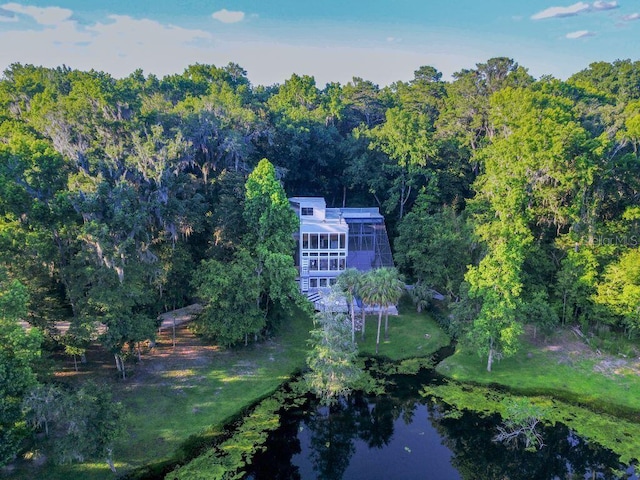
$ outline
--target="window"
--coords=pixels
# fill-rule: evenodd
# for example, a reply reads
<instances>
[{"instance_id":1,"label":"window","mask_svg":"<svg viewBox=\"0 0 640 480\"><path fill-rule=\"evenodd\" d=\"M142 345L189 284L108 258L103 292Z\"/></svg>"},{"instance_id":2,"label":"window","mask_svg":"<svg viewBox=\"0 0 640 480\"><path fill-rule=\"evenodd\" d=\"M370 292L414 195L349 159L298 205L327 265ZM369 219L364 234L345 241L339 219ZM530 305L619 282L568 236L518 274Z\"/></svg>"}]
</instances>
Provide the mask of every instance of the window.
<instances>
[{"instance_id":1,"label":"window","mask_svg":"<svg viewBox=\"0 0 640 480\"><path fill-rule=\"evenodd\" d=\"M328 234L320 234L320 249L328 249Z\"/></svg>"},{"instance_id":2,"label":"window","mask_svg":"<svg viewBox=\"0 0 640 480\"><path fill-rule=\"evenodd\" d=\"M333 249L338 249L339 247L338 238L338 234L330 234L330 248Z\"/></svg>"},{"instance_id":3,"label":"window","mask_svg":"<svg viewBox=\"0 0 640 480\"><path fill-rule=\"evenodd\" d=\"M309 234L310 240L310 248L313 249L318 249L318 235L316 234Z\"/></svg>"},{"instance_id":4,"label":"window","mask_svg":"<svg viewBox=\"0 0 640 480\"><path fill-rule=\"evenodd\" d=\"M311 259L309 262L309 270L312 271L317 271L318 269L318 260L316 259Z\"/></svg>"},{"instance_id":5,"label":"window","mask_svg":"<svg viewBox=\"0 0 640 480\"><path fill-rule=\"evenodd\" d=\"M312 207L302 207L301 210L301 215L304 216L313 216L314 212Z\"/></svg>"},{"instance_id":6,"label":"window","mask_svg":"<svg viewBox=\"0 0 640 480\"><path fill-rule=\"evenodd\" d=\"M309 281L309 286L312 288L317 288L318 286L318 279L316 278L310 278Z\"/></svg>"},{"instance_id":7,"label":"window","mask_svg":"<svg viewBox=\"0 0 640 480\"><path fill-rule=\"evenodd\" d=\"M344 249L345 247L345 234L340 234L340 249Z\"/></svg>"},{"instance_id":8,"label":"window","mask_svg":"<svg viewBox=\"0 0 640 480\"><path fill-rule=\"evenodd\" d=\"M309 234L305 234L307 233L303 234L302 247L304 249L308 249L309 247Z\"/></svg>"},{"instance_id":9,"label":"window","mask_svg":"<svg viewBox=\"0 0 640 480\"><path fill-rule=\"evenodd\" d=\"M327 279L325 278L320 278L319 281L319 286L322 287L327 287Z\"/></svg>"}]
</instances>

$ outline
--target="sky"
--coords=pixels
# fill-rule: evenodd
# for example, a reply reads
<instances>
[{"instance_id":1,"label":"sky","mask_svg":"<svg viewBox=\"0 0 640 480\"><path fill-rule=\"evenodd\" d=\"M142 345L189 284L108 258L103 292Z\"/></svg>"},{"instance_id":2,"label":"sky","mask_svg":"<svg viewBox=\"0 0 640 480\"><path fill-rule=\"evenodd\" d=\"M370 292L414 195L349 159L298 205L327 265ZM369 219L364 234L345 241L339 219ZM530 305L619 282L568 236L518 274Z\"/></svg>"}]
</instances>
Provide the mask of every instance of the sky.
<instances>
[{"instance_id":1,"label":"sky","mask_svg":"<svg viewBox=\"0 0 640 480\"><path fill-rule=\"evenodd\" d=\"M640 55L640 0L580 2L557 0L371 0L365 1L325 0L321 2L298 0L106 0L38 0L4 3L0 0L0 71L15 63L105 71L118 78L124 77L139 69L160 76L182 72L188 65L197 63L223 66L233 61L245 69L253 85L280 84L294 73L313 75L320 88L329 82L346 83L356 76L384 86L398 80L409 81L420 66L429 65L438 69L447 81L454 73L499 56L512 58L537 78L545 74L564 79L598 61L638 60Z\"/></svg>"}]
</instances>

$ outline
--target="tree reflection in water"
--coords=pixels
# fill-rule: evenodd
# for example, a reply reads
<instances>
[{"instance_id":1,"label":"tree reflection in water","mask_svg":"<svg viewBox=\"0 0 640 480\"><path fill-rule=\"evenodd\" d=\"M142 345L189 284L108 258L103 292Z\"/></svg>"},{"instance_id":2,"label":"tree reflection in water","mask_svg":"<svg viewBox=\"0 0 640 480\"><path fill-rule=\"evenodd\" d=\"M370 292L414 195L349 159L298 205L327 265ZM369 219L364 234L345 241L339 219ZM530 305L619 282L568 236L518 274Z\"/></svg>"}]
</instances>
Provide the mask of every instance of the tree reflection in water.
<instances>
[{"instance_id":1,"label":"tree reflection in water","mask_svg":"<svg viewBox=\"0 0 640 480\"><path fill-rule=\"evenodd\" d=\"M549 479L636 479L633 470L619 464L617 454L588 443L574 435L564 424L542 428L545 446L538 451L526 451L521 448L514 448L492 441L500 420L499 416L484 417L470 412L454 415L448 406L424 399L417 393L420 386L417 377L397 377L398 385L391 394L375 398L355 395L329 408L319 406L311 399L303 407L283 412L281 428L272 433L267 443L268 449L255 457L248 478L256 480L297 480L417 479L514 480ZM415 385L401 385L408 380Z\"/></svg>"}]
</instances>

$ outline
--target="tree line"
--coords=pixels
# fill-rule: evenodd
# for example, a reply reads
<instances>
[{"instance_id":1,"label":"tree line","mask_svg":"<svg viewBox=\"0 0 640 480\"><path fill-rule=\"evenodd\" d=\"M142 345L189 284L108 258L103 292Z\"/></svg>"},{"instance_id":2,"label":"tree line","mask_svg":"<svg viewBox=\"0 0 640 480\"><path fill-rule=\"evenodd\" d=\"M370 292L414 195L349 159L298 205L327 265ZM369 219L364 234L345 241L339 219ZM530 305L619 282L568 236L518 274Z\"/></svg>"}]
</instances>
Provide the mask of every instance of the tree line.
<instances>
[{"instance_id":1,"label":"tree line","mask_svg":"<svg viewBox=\"0 0 640 480\"><path fill-rule=\"evenodd\" d=\"M329 206L379 206L387 219L397 265L413 287L418 305L428 305L433 291L441 292L451 307L446 326L485 357L489 370L494 360L515 351L520 334L527 323L539 330L576 323L585 331L611 330L636 340L640 326L640 196L640 61L597 62L563 81L547 76L536 79L510 58L494 58L454 74L449 82L432 66L419 67L412 80L381 87L363 78L318 87L313 77L294 74L280 85L253 86L240 66L191 65L182 73L160 78L137 71L122 79L103 72L13 64L5 71L0 83L0 291L2 366L15 373L0 377L4 405L3 432L10 432L21 415L18 403L35 381L30 365L43 346L79 352L98 338L125 374L126 362L155 331L158 313L201 300L206 306L196 330L225 344L246 343L270 331L292 304L304 305L295 291L291 233L296 221L285 200L290 195L324 196ZM54 328L58 320L71 320L69 332L61 337ZM14 327L20 318L36 328L28 333Z\"/></svg>"}]
</instances>

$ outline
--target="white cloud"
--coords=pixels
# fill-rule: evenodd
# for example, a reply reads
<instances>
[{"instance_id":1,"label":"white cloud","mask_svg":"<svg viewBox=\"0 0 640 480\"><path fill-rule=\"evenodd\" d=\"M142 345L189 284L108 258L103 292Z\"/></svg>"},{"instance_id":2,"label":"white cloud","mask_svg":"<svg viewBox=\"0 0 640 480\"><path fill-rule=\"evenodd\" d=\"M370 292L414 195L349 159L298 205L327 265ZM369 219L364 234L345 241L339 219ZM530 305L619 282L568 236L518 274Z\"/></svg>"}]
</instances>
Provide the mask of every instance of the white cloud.
<instances>
[{"instance_id":1,"label":"white cloud","mask_svg":"<svg viewBox=\"0 0 640 480\"><path fill-rule=\"evenodd\" d=\"M13 12L6 10L1 7L0 8L0 22L14 22L19 21L17 17Z\"/></svg>"},{"instance_id":2,"label":"white cloud","mask_svg":"<svg viewBox=\"0 0 640 480\"><path fill-rule=\"evenodd\" d=\"M43 8L31 6L26 6L16 3L8 3L0 6L3 10L28 16L34 19L39 24L47 26L53 26L69 20L73 13L71 10L58 7L45 7Z\"/></svg>"},{"instance_id":3,"label":"white cloud","mask_svg":"<svg viewBox=\"0 0 640 480\"><path fill-rule=\"evenodd\" d=\"M595 1L593 4L593 8L596 10L608 10L615 9L619 7L617 1L613 1L609 2L605 1Z\"/></svg>"},{"instance_id":4,"label":"white cloud","mask_svg":"<svg viewBox=\"0 0 640 480\"><path fill-rule=\"evenodd\" d=\"M244 12L240 11L231 11L224 9L212 13L212 17L215 19L223 23L235 23L239 22L243 20L245 16Z\"/></svg>"},{"instance_id":5,"label":"white cloud","mask_svg":"<svg viewBox=\"0 0 640 480\"><path fill-rule=\"evenodd\" d=\"M595 36L595 33L587 30L579 30L581 31L576 31L566 34L566 38L571 39L577 39Z\"/></svg>"},{"instance_id":6,"label":"white cloud","mask_svg":"<svg viewBox=\"0 0 640 480\"><path fill-rule=\"evenodd\" d=\"M178 72L190 64L203 61L203 50L213 42L211 34L201 30L193 30L162 24L148 19L136 19L126 16L113 15L108 17L110 21L96 23L86 27L79 26L76 22L66 21L53 27L40 30L17 30L0 32L0 44L13 47L0 50L0 65L9 65L15 62L26 63L54 67L64 64L74 68L85 70L93 69L107 71L117 77L126 76L138 68L161 75Z\"/></svg>"},{"instance_id":7,"label":"white cloud","mask_svg":"<svg viewBox=\"0 0 640 480\"><path fill-rule=\"evenodd\" d=\"M631 21L640 20L640 13L631 13L633 14L626 15L621 18L625 21Z\"/></svg>"},{"instance_id":8,"label":"white cloud","mask_svg":"<svg viewBox=\"0 0 640 480\"><path fill-rule=\"evenodd\" d=\"M590 8L590 4L583 2L579 2L567 7L551 7L537 13L532 16L531 19L536 20L551 18L565 17L570 16L578 15L580 13L588 11Z\"/></svg>"}]
</instances>

